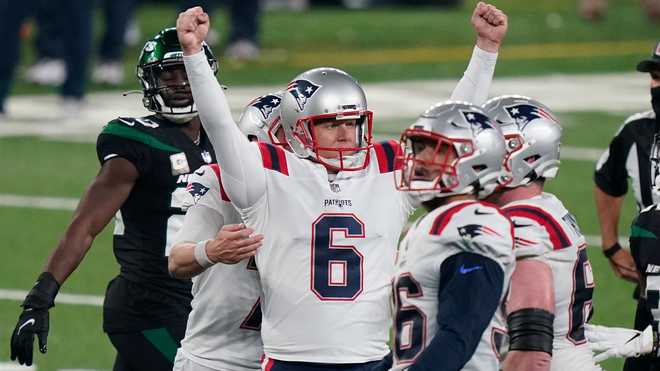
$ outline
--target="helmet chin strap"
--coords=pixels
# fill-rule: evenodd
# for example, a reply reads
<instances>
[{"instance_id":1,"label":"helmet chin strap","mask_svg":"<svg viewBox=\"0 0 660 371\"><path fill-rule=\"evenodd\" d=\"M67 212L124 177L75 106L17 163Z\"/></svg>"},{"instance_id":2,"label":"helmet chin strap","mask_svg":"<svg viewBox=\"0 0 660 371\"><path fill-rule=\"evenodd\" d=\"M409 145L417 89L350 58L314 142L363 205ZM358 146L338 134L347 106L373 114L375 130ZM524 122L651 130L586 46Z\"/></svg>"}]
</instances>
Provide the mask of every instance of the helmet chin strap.
<instances>
[{"instance_id":1,"label":"helmet chin strap","mask_svg":"<svg viewBox=\"0 0 660 371\"><path fill-rule=\"evenodd\" d=\"M189 122L193 119L198 116L198 112L188 113L167 113L161 112L160 115L161 115L169 121L170 121L177 124L184 124Z\"/></svg>"}]
</instances>

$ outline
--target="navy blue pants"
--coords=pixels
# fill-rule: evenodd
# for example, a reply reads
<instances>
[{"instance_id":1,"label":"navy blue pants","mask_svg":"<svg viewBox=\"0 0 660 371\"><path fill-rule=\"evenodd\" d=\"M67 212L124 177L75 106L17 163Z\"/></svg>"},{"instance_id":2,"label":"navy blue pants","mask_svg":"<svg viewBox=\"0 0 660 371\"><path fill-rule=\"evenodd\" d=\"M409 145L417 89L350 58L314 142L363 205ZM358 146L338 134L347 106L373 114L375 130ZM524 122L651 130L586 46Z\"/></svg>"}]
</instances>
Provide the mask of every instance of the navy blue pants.
<instances>
[{"instance_id":1,"label":"navy blue pants","mask_svg":"<svg viewBox=\"0 0 660 371\"><path fill-rule=\"evenodd\" d=\"M265 371L373 371L380 370L379 366L382 361L376 361L364 363L352 364L326 364L318 363L296 362L281 361L269 359L265 367Z\"/></svg>"},{"instance_id":2,"label":"navy blue pants","mask_svg":"<svg viewBox=\"0 0 660 371\"><path fill-rule=\"evenodd\" d=\"M0 35L2 35L4 43L3 47L3 51L0 55L0 113L4 112L4 104L9 92L13 79L15 68L19 60L19 47L20 43L19 36L20 27L31 11L34 4L33 0L24 0L20 1L8 0L0 0Z\"/></svg>"}]
</instances>

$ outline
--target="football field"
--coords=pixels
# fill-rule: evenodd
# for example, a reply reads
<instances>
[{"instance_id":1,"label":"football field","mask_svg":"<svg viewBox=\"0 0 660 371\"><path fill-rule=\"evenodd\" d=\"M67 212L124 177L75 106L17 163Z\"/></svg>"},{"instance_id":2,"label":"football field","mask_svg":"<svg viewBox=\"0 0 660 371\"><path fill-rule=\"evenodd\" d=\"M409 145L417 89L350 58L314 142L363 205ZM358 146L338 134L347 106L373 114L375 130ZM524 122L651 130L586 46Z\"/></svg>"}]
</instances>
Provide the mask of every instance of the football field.
<instances>
[{"instance_id":1,"label":"football field","mask_svg":"<svg viewBox=\"0 0 660 371\"><path fill-rule=\"evenodd\" d=\"M558 178L548 183L546 189L558 195L575 215L584 234L590 236L589 256L595 273L594 316L591 322L613 326L632 326L634 310L631 285L615 277L601 253L597 238L598 229L592 194L594 162L628 114L650 107L646 75L632 73L635 63L648 55L660 28L644 20L636 2L611 1L611 16L599 24L582 23L574 14L574 1L539 1L535 7L524 7L525 0L507 0L495 3L510 14L510 34L500 56L492 93L525 93L538 97L555 109L563 125L562 163ZM221 79L233 87L228 92L235 117L249 98L283 83L304 68L322 64L339 66L366 82L368 98L373 96L376 114L375 132L381 138L398 137L400 132L427 104L446 98L469 58L473 37L467 22L473 1L469 1L459 10L416 9L412 10L390 9L353 12L328 8L295 14L280 12L267 13L264 19L264 60L247 64L226 64L221 67ZM60 120L56 98L46 95L50 90L18 82L9 107L16 115L0 127L0 234L4 256L0 268L0 370L9 369L9 339L20 310L19 305L69 221L76 201L99 168L93 141L102 124L117 115L136 115L142 112L137 98L122 98L118 91L102 92L103 86L90 86L97 93L89 97L90 105L82 118ZM108 281L119 272L111 248L111 225L97 238L82 264L63 286L56 307L50 311L51 321L47 355L36 354L34 370L85 369L111 369L115 352L101 329L101 299ZM150 34L173 19L172 9L148 5L139 14L144 34ZM625 236L636 209L629 196L624 207L620 231ZM621 370L622 361L612 360L602 364L608 370ZM128 52L126 70L132 74L136 52ZM138 88L129 75L125 89ZM225 15L217 14L220 30ZM32 57L26 49L26 61Z\"/></svg>"}]
</instances>

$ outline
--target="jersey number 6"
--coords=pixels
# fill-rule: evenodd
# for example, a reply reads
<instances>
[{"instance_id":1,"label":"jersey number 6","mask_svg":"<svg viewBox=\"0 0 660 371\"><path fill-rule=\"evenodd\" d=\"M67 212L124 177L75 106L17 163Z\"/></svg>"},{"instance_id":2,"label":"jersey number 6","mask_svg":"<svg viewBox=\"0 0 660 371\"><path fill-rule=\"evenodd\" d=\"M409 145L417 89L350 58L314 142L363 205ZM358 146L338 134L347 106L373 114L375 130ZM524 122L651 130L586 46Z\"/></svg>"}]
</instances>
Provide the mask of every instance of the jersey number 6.
<instances>
[{"instance_id":1,"label":"jersey number 6","mask_svg":"<svg viewBox=\"0 0 660 371\"><path fill-rule=\"evenodd\" d=\"M320 216L312 225L311 258L311 289L320 300L329 301L351 301L358 297L363 289L363 265L364 257L355 246L335 243L334 238L341 237L345 239L361 239L365 237L365 230L364 223L353 214L335 213L328 213Z\"/></svg>"}]
</instances>

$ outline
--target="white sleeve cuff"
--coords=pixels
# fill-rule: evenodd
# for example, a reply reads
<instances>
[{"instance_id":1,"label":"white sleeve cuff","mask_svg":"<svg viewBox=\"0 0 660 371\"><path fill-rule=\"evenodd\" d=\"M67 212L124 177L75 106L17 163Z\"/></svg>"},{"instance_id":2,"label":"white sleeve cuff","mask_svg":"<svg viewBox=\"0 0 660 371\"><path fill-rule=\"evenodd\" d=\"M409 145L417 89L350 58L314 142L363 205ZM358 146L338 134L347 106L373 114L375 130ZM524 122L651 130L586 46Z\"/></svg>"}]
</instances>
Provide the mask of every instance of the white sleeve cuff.
<instances>
[{"instance_id":1,"label":"white sleeve cuff","mask_svg":"<svg viewBox=\"0 0 660 371\"><path fill-rule=\"evenodd\" d=\"M215 264L214 262L210 260L206 252L206 244L211 240L204 240L197 243L194 250L194 255L195 259L200 266L205 269Z\"/></svg>"}]
</instances>

